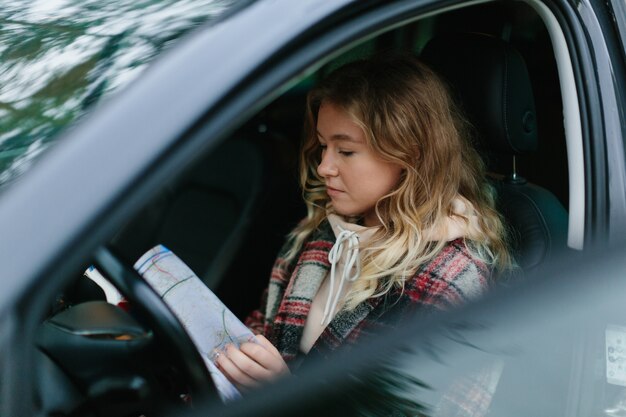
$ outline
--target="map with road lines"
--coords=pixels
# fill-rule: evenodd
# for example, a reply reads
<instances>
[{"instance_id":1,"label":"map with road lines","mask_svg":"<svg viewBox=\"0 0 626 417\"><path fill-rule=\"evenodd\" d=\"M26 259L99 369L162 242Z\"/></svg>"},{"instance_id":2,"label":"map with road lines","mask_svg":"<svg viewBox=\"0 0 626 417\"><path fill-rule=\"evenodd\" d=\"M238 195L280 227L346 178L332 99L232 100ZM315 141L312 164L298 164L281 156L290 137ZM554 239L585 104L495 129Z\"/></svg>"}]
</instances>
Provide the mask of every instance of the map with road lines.
<instances>
[{"instance_id":1,"label":"map with road lines","mask_svg":"<svg viewBox=\"0 0 626 417\"><path fill-rule=\"evenodd\" d=\"M201 354L208 368L222 399L226 401L240 397L240 392L225 377L213 363L213 356L216 351L220 351L228 344L233 344L237 346L244 342L256 342L255 336L220 300L197 276L186 264L171 251L162 245L158 245L146 252L133 266L163 299L179 319Z\"/></svg>"}]
</instances>

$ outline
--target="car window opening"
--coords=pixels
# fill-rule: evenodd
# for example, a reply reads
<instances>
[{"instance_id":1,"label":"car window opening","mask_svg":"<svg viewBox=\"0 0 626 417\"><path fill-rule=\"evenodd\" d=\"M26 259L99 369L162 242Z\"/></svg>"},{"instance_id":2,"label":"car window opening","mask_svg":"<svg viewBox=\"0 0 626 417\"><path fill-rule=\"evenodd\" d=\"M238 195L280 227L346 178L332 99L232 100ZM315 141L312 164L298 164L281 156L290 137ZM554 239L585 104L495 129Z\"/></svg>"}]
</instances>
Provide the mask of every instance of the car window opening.
<instances>
[{"instance_id":1,"label":"car window opening","mask_svg":"<svg viewBox=\"0 0 626 417\"><path fill-rule=\"evenodd\" d=\"M284 237L306 214L298 184L297 166L307 92L318 79L344 63L391 50L410 52L421 57L448 78L453 88L462 88L463 78L455 86L452 73L446 74L446 65L453 67L460 61L445 62L452 49L458 58L461 54L456 48L463 41L468 48L478 45L469 58L477 58L486 51L481 40L511 46L525 63L528 73L523 86L532 89L536 114L527 117L523 123L537 129L536 150L501 152L499 143L483 151L496 189L501 195L524 194L524 199L541 187L557 204L552 211L564 240L552 239L565 247L581 248L584 211L584 172L582 168L582 141L577 96L566 42L553 16L538 2L527 3L490 3L461 9L421 19L368 40L327 63L316 72L301 80L247 121L217 148L173 183L167 186L115 235L108 244L127 265L132 265L145 251L161 243L178 255L198 276L239 318L243 318L256 307ZM145 323L132 323L139 335L122 331L87 334L91 340L131 342L143 339L132 347L148 361L163 356L152 343L153 336ZM73 285L51 309L51 316L86 301L105 301L107 296L91 283L85 284L81 271ZM526 252L532 255L521 264L530 271L540 267L551 253L545 241L529 238L524 225L514 231L520 260ZM157 370L172 381L177 390L183 392L185 383L177 372L169 373L170 362ZM500 208L514 222L518 203L505 202ZM114 330L133 321L122 315L108 323ZM481 98L467 97L466 108L491 108L480 104ZM565 126L560 122L565 114ZM534 188L527 192L526 184Z\"/></svg>"}]
</instances>

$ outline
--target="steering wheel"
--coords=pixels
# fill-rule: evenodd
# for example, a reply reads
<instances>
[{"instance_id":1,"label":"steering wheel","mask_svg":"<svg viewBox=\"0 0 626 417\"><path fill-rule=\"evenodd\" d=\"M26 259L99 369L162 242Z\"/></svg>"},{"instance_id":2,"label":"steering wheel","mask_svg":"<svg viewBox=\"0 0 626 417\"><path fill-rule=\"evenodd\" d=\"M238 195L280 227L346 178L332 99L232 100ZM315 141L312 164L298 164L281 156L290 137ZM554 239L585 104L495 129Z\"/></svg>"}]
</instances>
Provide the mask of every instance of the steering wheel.
<instances>
[{"instance_id":1,"label":"steering wheel","mask_svg":"<svg viewBox=\"0 0 626 417\"><path fill-rule=\"evenodd\" d=\"M217 398L217 391L206 366L198 350L178 319L162 299L139 274L136 270L128 266L108 248L102 247L95 252L95 262L97 266L110 280L115 287L126 297L133 309L152 330L170 354L179 360L181 369L189 384L194 400L198 399Z\"/></svg>"}]
</instances>

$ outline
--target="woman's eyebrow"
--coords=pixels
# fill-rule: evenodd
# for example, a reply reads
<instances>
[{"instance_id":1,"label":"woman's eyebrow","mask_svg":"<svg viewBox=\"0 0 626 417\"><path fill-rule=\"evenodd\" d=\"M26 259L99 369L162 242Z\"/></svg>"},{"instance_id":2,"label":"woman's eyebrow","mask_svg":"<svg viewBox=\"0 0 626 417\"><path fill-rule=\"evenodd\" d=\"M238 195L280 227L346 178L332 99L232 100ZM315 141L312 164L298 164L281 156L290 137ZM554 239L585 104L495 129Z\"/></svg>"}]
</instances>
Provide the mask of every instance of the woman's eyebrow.
<instances>
[{"instance_id":1,"label":"woman's eyebrow","mask_svg":"<svg viewBox=\"0 0 626 417\"><path fill-rule=\"evenodd\" d=\"M355 138L347 134L346 134L339 133L331 135L331 136L329 140L334 141L345 141L355 143L362 143L362 141ZM325 138L318 130L317 132L317 136L321 139L325 139Z\"/></svg>"}]
</instances>

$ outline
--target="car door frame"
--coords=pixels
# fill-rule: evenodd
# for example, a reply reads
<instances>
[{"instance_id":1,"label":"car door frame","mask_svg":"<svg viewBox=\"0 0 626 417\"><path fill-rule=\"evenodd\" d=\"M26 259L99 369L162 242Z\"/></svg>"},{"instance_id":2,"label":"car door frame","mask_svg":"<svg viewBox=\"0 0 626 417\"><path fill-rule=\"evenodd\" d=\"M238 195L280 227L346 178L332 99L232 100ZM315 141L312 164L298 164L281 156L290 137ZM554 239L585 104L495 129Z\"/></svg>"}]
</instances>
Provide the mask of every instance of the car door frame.
<instances>
[{"instance_id":1,"label":"car door frame","mask_svg":"<svg viewBox=\"0 0 626 417\"><path fill-rule=\"evenodd\" d=\"M24 347L32 345L35 329L45 310L45 305L97 248L163 184L181 174L182 168L210 150L242 121L284 90L287 81L312 70L338 46L346 48L356 41L419 16L467 3L459 1L445 2L431 0L387 2L379 1L353 2L346 0L323 4L310 0L300 2L280 1L256 3L209 30L201 31L161 58L125 94L116 96L65 136L60 144L26 176L6 192L0 202L0 228L4 235L0 249L4 290L0 295L0 342L2 382L0 388L1 412L7 415L28 415L34 380L23 377L23 368L33 364L32 357ZM585 167L587 186L586 202L592 209L586 216L586 232L596 240L605 236L609 225L607 218L607 154L605 141L591 141L592 137L605 137L605 125L622 120L603 109L604 95L615 95L615 86L600 85L598 78L607 74L598 70L598 64L585 57L590 48L581 21L586 22L569 3L549 0L572 30L570 44L576 46L579 74L577 81L583 97L587 154L595 156ZM294 20L268 26L260 24L275 17L275 6L288 15L295 16ZM620 165L613 161L609 168L624 176L623 159ZM243 46L239 54L231 54L233 44ZM625 215L621 206L615 208L618 217ZM583 74L592 76L591 82L584 81ZM215 56L228 58L216 63Z\"/></svg>"}]
</instances>

